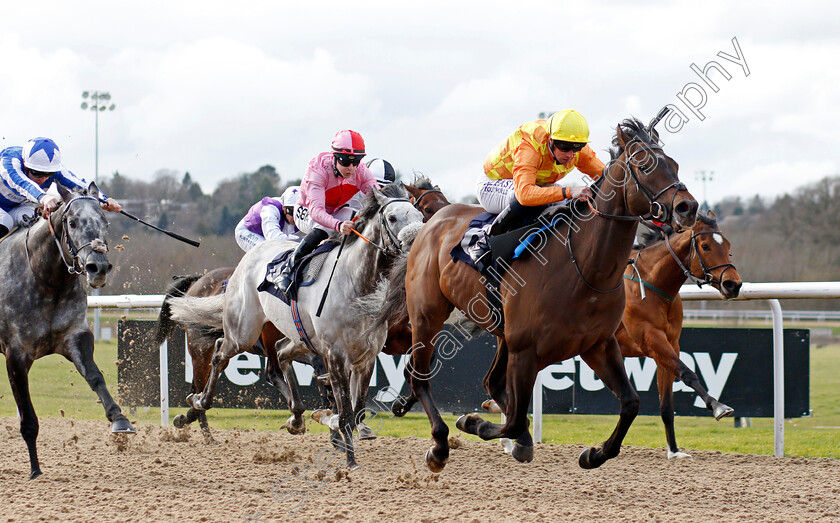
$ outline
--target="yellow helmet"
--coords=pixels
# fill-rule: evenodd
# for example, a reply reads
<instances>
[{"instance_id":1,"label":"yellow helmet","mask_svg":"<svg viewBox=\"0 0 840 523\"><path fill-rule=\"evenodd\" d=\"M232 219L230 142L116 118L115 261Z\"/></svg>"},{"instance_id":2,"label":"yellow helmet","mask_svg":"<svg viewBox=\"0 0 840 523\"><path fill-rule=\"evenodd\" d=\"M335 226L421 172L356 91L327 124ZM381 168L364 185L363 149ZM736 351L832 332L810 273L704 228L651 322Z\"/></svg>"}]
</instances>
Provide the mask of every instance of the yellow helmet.
<instances>
[{"instance_id":1,"label":"yellow helmet","mask_svg":"<svg viewBox=\"0 0 840 523\"><path fill-rule=\"evenodd\" d=\"M589 142L589 130L588 125L585 119L581 114L574 110L563 110L555 113L549 118L548 125L549 136L552 140L576 143L585 143Z\"/></svg>"}]
</instances>

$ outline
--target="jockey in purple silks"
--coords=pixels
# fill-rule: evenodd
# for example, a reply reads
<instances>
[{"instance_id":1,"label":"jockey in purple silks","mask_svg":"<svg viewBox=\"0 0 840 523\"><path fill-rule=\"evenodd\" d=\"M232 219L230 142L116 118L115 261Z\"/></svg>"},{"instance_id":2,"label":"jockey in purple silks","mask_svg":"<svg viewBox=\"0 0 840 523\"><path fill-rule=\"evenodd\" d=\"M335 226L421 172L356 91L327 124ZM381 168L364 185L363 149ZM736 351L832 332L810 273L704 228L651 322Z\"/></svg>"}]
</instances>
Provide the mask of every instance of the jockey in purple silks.
<instances>
[{"instance_id":1,"label":"jockey in purple silks","mask_svg":"<svg viewBox=\"0 0 840 523\"><path fill-rule=\"evenodd\" d=\"M300 238L297 234L299 230L295 223L294 216L294 207L297 202L300 191L300 186L289 186L280 197L265 197L251 207L246 215L237 225L235 231L236 242L246 252L256 245L266 240L281 240L298 242Z\"/></svg>"}]
</instances>

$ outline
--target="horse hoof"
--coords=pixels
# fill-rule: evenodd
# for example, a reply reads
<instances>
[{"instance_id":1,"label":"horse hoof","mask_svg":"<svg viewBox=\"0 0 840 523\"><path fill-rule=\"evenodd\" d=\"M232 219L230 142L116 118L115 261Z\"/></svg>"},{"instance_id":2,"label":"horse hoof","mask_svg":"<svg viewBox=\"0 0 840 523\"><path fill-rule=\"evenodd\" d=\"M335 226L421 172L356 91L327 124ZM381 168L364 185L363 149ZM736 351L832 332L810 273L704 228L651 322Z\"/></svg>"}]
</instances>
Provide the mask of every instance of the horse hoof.
<instances>
[{"instance_id":1,"label":"horse hoof","mask_svg":"<svg viewBox=\"0 0 840 523\"><path fill-rule=\"evenodd\" d=\"M431 446L427 451L425 455L425 460L430 471L434 473L440 473L444 468L448 461L449 460L440 461L435 458L433 454L433 449Z\"/></svg>"},{"instance_id":2,"label":"horse hoof","mask_svg":"<svg viewBox=\"0 0 840 523\"><path fill-rule=\"evenodd\" d=\"M179 414L180 415L176 415L173 419L173 425L174 427L179 429L183 428L187 425L186 420L186 416Z\"/></svg>"},{"instance_id":3,"label":"horse hoof","mask_svg":"<svg viewBox=\"0 0 840 523\"><path fill-rule=\"evenodd\" d=\"M590 469L598 468L603 462L598 462L594 459L594 455L598 452L596 448L592 447L583 451L582 451L579 457L579 464L581 468L589 470Z\"/></svg>"},{"instance_id":4,"label":"horse hoof","mask_svg":"<svg viewBox=\"0 0 840 523\"><path fill-rule=\"evenodd\" d=\"M678 460L687 458L691 458L691 455L680 451L674 452L669 449L667 455L668 460L674 460L674 459Z\"/></svg>"},{"instance_id":5,"label":"horse hoof","mask_svg":"<svg viewBox=\"0 0 840 523\"><path fill-rule=\"evenodd\" d=\"M376 439L377 435L371 428L363 424L358 427L359 440L369 440Z\"/></svg>"},{"instance_id":6,"label":"horse hoof","mask_svg":"<svg viewBox=\"0 0 840 523\"><path fill-rule=\"evenodd\" d=\"M333 413L330 409L317 409L311 413L311 419L321 424L326 424L323 419L326 417L331 417Z\"/></svg>"},{"instance_id":7,"label":"horse hoof","mask_svg":"<svg viewBox=\"0 0 840 523\"><path fill-rule=\"evenodd\" d=\"M36 479L37 478L42 475L42 473L40 469L36 469L31 471L29 479L32 480Z\"/></svg>"},{"instance_id":8,"label":"horse hoof","mask_svg":"<svg viewBox=\"0 0 840 523\"><path fill-rule=\"evenodd\" d=\"M330 442L337 451L342 452L346 452L347 448L342 437L338 431L331 430Z\"/></svg>"},{"instance_id":9,"label":"horse hoof","mask_svg":"<svg viewBox=\"0 0 840 523\"><path fill-rule=\"evenodd\" d=\"M124 433L133 434L136 432L130 422L125 418L120 418L113 421L111 427L111 433Z\"/></svg>"},{"instance_id":10,"label":"horse hoof","mask_svg":"<svg viewBox=\"0 0 840 523\"><path fill-rule=\"evenodd\" d=\"M476 434L476 426L478 422L482 421L479 415L474 413L461 415L456 421L456 427L460 430L467 433L472 434Z\"/></svg>"},{"instance_id":11,"label":"horse hoof","mask_svg":"<svg viewBox=\"0 0 840 523\"><path fill-rule=\"evenodd\" d=\"M529 463L533 461L534 455L534 451L533 446L525 446L515 442L511 451L511 456L518 461L522 463Z\"/></svg>"},{"instance_id":12,"label":"horse hoof","mask_svg":"<svg viewBox=\"0 0 840 523\"><path fill-rule=\"evenodd\" d=\"M199 410L201 411L205 410L201 405L201 394L191 393L186 398L186 402L189 406L195 410Z\"/></svg>"},{"instance_id":13,"label":"horse hoof","mask_svg":"<svg viewBox=\"0 0 840 523\"><path fill-rule=\"evenodd\" d=\"M362 469L362 466L357 464L356 462L351 463L353 464L348 463L348 468L350 471L354 471Z\"/></svg>"},{"instance_id":14,"label":"horse hoof","mask_svg":"<svg viewBox=\"0 0 840 523\"><path fill-rule=\"evenodd\" d=\"M716 420L718 421L724 417L730 416L734 413L734 409L722 403L718 403L715 407L713 412Z\"/></svg>"},{"instance_id":15,"label":"horse hoof","mask_svg":"<svg viewBox=\"0 0 840 523\"><path fill-rule=\"evenodd\" d=\"M501 408L496 401L492 399L487 399L482 404L482 409L489 413L501 413L502 409Z\"/></svg>"},{"instance_id":16,"label":"horse hoof","mask_svg":"<svg viewBox=\"0 0 840 523\"><path fill-rule=\"evenodd\" d=\"M391 407L391 411L395 416L400 417L404 417L408 410L406 406L408 399L402 396L400 396L393 402Z\"/></svg>"},{"instance_id":17,"label":"horse hoof","mask_svg":"<svg viewBox=\"0 0 840 523\"><path fill-rule=\"evenodd\" d=\"M301 424L301 425L296 427L295 425L289 423L285 423L281 428L285 428L291 435L298 435L305 434L306 430L305 424Z\"/></svg>"}]
</instances>

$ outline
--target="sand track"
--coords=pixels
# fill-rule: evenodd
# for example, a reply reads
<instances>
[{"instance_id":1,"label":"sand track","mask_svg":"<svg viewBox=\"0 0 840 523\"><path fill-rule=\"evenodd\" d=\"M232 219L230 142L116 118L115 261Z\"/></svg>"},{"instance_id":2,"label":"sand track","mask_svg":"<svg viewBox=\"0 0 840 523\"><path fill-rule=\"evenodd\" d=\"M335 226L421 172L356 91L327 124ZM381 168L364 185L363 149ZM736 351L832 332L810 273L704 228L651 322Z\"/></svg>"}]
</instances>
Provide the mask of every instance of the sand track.
<instances>
[{"instance_id":1,"label":"sand track","mask_svg":"<svg viewBox=\"0 0 840 523\"><path fill-rule=\"evenodd\" d=\"M553 521L574 519L656 521L789 521L840 520L840 460L792 458L695 452L692 459L668 462L663 449L625 448L618 458L591 472L578 468L577 457L584 446L537 445L534 463L522 465L502 453L497 443L466 441L454 452L444 473L434 476L424 467L423 456L431 441L418 438L383 438L362 443L357 458L364 468L349 473L330 464L326 434L289 435L285 432L215 431L219 445L206 446L197 430L186 433L154 426L140 426L136 436L113 438L107 422L42 419L39 448L44 477L28 481L28 461L16 419L1 418L0 435L4 450L0 475L0 521L247 521L304 521L339 520L362 521ZM287 512L299 505L297 513Z\"/></svg>"}]
</instances>

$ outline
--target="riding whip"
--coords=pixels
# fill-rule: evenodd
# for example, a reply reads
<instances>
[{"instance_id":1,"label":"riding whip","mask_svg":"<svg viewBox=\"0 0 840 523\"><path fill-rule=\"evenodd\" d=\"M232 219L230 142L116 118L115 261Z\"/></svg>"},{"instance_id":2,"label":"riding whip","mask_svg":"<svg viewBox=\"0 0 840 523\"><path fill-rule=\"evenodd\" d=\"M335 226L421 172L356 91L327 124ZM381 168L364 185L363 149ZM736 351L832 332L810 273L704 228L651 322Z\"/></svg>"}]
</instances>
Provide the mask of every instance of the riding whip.
<instances>
[{"instance_id":1,"label":"riding whip","mask_svg":"<svg viewBox=\"0 0 840 523\"><path fill-rule=\"evenodd\" d=\"M164 229L160 228L149 223L123 210L120 210L119 213L124 215L129 218L149 227L165 234L178 240L198 248L200 246L200 242L193 240ZM107 202L100 199L101 203L107 203Z\"/></svg>"},{"instance_id":2,"label":"riding whip","mask_svg":"<svg viewBox=\"0 0 840 523\"><path fill-rule=\"evenodd\" d=\"M316 313L316 317L320 317L326 299L333 275L337 265L343 249L349 235L344 235L339 248L336 259L330 274L328 281L318 308ZM355 222L357 216L353 216L350 220ZM355 215L355 210L353 214Z\"/></svg>"}]
</instances>

